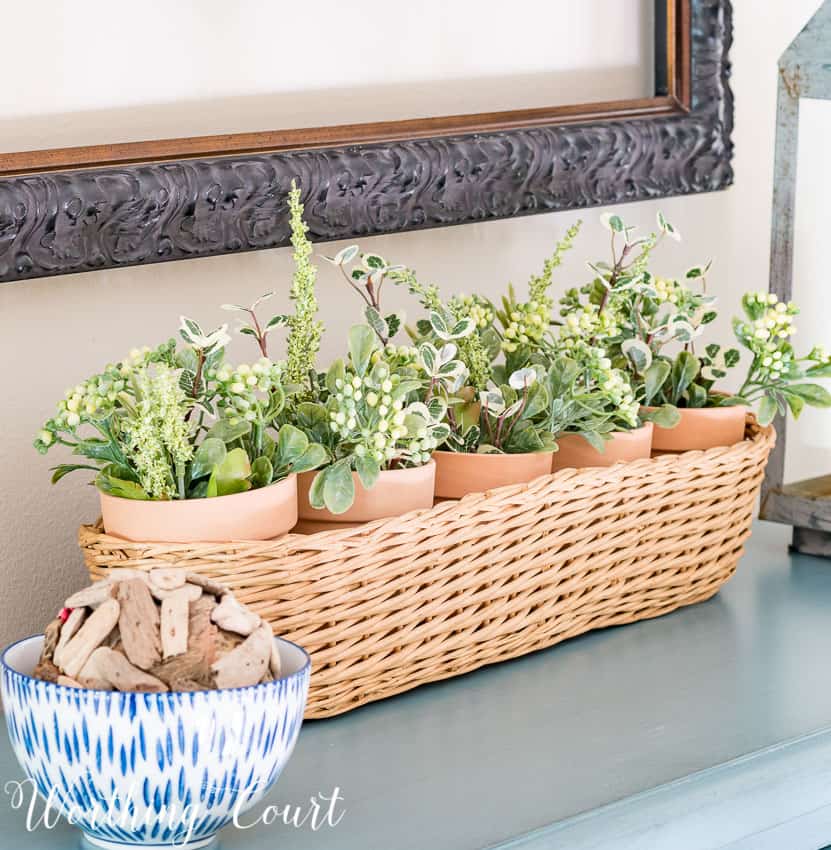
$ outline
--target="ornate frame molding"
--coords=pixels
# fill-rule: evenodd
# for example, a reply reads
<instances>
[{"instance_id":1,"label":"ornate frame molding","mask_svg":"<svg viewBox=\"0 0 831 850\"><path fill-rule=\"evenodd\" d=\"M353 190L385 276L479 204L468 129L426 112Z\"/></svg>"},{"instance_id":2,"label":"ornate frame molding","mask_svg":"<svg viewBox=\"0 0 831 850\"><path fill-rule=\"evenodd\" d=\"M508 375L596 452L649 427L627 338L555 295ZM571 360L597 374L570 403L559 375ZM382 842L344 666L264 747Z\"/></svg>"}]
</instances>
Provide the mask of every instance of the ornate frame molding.
<instances>
[{"instance_id":1,"label":"ornate frame molding","mask_svg":"<svg viewBox=\"0 0 831 850\"><path fill-rule=\"evenodd\" d=\"M680 93L613 110L610 103L582 115L543 120L533 114L507 113L513 120L489 123L506 128L493 131L443 134L439 121L401 140L222 155L23 174L0 179L0 282L285 246L289 240L285 195L293 177L300 180L312 239L325 241L717 190L732 184L733 97L729 86L732 15L731 0L683 0L686 43L678 42L679 66L688 58L690 75L680 75Z\"/></svg>"}]
</instances>

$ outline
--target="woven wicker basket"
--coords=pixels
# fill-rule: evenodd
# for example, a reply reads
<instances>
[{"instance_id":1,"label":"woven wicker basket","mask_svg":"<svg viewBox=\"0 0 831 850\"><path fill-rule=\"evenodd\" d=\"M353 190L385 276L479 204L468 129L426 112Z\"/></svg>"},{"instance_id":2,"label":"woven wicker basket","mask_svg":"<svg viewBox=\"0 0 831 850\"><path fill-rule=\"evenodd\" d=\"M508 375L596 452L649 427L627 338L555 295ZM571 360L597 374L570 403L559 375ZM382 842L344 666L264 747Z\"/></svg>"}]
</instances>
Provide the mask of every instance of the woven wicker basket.
<instances>
[{"instance_id":1,"label":"woven wicker basket","mask_svg":"<svg viewBox=\"0 0 831 850\"><path fill-rule=\"evenodd\" d=\"M415 687L549 646L592 629L654 617L711 597L732 574L750 529L755 500L775 434L748 420L746 440L733 446L633 462L600 469L565 470L524 485L517 485L438 504L432 508L346 530L287 536L272 541L219 544L135 544L101 533L100 527L81 527L80 542L92 578L105 576L110 566L150 567L175 564L223 581L273 625L276 632L304 646L313 655L313 675L306 717L327 717Z\"/></svg>"}]
</instances>

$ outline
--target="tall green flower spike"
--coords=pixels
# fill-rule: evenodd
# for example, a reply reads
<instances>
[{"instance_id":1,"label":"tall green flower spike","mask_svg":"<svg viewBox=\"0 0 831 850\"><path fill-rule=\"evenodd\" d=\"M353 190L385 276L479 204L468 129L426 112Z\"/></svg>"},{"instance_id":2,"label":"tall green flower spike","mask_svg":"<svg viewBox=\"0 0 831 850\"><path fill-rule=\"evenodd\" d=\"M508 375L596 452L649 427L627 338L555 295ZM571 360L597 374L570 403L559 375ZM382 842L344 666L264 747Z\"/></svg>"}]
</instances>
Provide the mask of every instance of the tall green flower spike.
<instances>
[{"instance_id":1,"label":"tall green flower spike","mask_svg":"<svg viewBox=\"0 0 831 850\"><path fill-rule=\"evenodd\" d=\"M293 180L289 198L291 240L294 250L293 256L295 268L290 296L295 305L294 314L288 317L287 362L285 379L287 383L304 385L308 383L310 373L314 371L323 328L323 324L315 319L318 307L315 291L317 268L309 261L314 248L307 237L308 228L303 219L304 207L300 199L301 193Z\"/></svg>"}]
</instances>

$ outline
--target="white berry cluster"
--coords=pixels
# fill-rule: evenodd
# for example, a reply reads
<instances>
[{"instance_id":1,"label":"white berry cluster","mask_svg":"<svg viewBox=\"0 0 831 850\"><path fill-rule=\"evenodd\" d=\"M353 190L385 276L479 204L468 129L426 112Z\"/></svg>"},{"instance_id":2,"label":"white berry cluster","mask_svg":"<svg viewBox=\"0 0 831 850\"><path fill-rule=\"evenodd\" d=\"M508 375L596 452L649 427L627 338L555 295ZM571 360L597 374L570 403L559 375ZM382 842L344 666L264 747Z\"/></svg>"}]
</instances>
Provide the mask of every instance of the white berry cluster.
<instances>
[{"instance_id":1,"label":"white berry cluster","mask_svg":"<svg viewBox=\"0 0 831 850\"><path fill-rule=\"evenodd\" d=\"M658 278L652 278L652 285L659 305L667 303L677 308L679 312L691 313L698 309L701 303L701 297L689 287L676 279Z\"/></svg>"},{"instance_id":2,"label":"white berry cluster","mask_svg":"<svg viewBox=\"0 0 831 850\"><path fill-rule=\"evenodd\" d=\"M250 421L257 421L261 409L268 404L269 395L282 384L282 365L263 356L253 364L240 364L235 367L227 363L209 371L206 377L216 381L218 406L229 414L233 413Z\"/></svg>"},{"instance_id":3,"label":"white berry cluster","mask_svg":"<svg viewBox=\"0 0 831 850\"><path fill-rule=\"evenodd\" d=\"M406 389L401 389L401 376L392 370L386 362L380 361L362 378L348 369L335 383L335 389L328 402L329 426L341 445L349 449L359 458L370 457L385 468L395 461L402 461L412 465L420 465L428 462L437 442L431 436L428 423L421 417L412 414L406 402Z\"/></svg>"},{"instance_id":4,"label":"white berry cluster","mask_svg":"<svg viewBox=\"0 0 831 850\"><path fill-rule=\"evenodd\" d=\"M558 344L563 349L563 353L581 362L586 356L591 356L591 352L587 352L587 347L591 347L591 341L597 339L603 339L616 336L620 331L612 311L606 310L600 313L596 305L589 303L578 308L564 311L563 323L560 329Z\"/></svg>"},{"instance_id":5,"label":"white berry cluster","mask_svg":"<svg viewBox=\"0 0 831 850\"><path fill-rule=\"evenodd\" d=\"M734 327L738 338L756 357L760 370L760 377L775 381L789 374L794 364L794 355L789 340L796 331L793 320L798 313L798 308L792 302L782 303L774 293L760 292L746 294L742 300L747 320L736 320Z\"/></svg>"},{"instance_id":6,"label":"white berry cluster","mask_svg":"<svg viewBox=\"0 0 831 850\"><path fill-rule=\"evenodd\" d=\"M534 300L526 303L514 304L508 316L509 321L504 331L504 337L501 348L508 353L513 353L522 345L533 344L539 342L548 327L550 319L550 304Z\"/></svg>"},{"instance_id":7,"label":"white berry cluster","mask_svg":"<svg viewBox=\"0 0 831 850\"><path fill-rule=\"evenodd\" d=\"M457 320L466 317L471 318L478 329L484 329L490 326L494 320L494 311L492 305L485 299L478 296L461 293L452 298L449 304L450 311Z\"/></svg>"},{"instance_id":8,"label":"white berry cluster","mask_svg":"<svg viewBox=\"0 0 831 850\"><path fill-rule=\"evenodd\" d=\"M418 351L416 347L403 345L398 346L393 343L387 343L383 349L378 349L374 351L371 357L371 363L374 365L384 360L393 373L408 369L416 369L418 358Z\"/></svg>"}]
</instances>

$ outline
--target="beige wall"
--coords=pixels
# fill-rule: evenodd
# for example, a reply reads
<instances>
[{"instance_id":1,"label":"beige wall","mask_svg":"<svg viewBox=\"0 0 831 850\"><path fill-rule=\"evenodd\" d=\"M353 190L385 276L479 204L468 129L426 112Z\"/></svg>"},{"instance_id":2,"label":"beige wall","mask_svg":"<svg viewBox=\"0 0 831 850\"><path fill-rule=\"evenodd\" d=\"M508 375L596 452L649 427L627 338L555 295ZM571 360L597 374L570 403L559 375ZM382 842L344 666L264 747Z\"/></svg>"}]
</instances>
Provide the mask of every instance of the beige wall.
<instances>
[{"instance_id":1,"label":"beige wall","mask_svg":"<svg viewBox=\"0 0 831 850\"><path fill-rule=\"evenodd\" d=\"M228 319L217 307L226 300L245 301L274 286L281 292L277 306L284 307L292 268L289 250L270 251L47 279L0 287L0 397L4 402L3 437L0 444L0 643L38 630L85 577L74 538L78 524L96 517L96 493L78 478L50 487L47 469L59 456L41 458L31 447L31 438L64 389L136 344L154 343L173 333L180 313L192 314L208 325ZM736 102L736 186L727 192L634 205L624 210L626 217L648 229L660 207L684 234L684 242L662 249L656 268L670 274L711 256L715 261L711 284L722 297L724 314L714 332L728 335L730 310L744 288L766 288L776 74L775 59L817 5L817 0L768 3L763 17L753 0L736 0L736 39L733 53ZM415 267L424 278L441 284L449 291L478 290L495 297L510 279L520 285L538 268L557 237L577 216L553 214L364 240L363 246ZM359 318L358 305L331 268L321 265L319 289L323 318L329 328L323 354L329 358L340 351L347 321ZM826 287L821 248L808 213L799 219L798 294L810 306L821 305L818 290ZM831 453L824 444L831 414L823 413L796 431L788 463L794 475L812 474L822 466L831 467ZM584 282L582 259L604 255L606 242L597 227L598 210L583 214L588 226L579 246L559 275L559 285ZM811 169L825 166L826 149L818 141L806 143L800 208L819 216L818 199L823 193ZM827 303L824 321L820 310L809 309L803 323L829 342ZM230 356L239 360L253 355L243 339L235 341ZM821 128L826 119L816 108L810 116L810 127ZM326 245L321 251L335 251L338 245Z\"/></svg>"}]
</instances>

